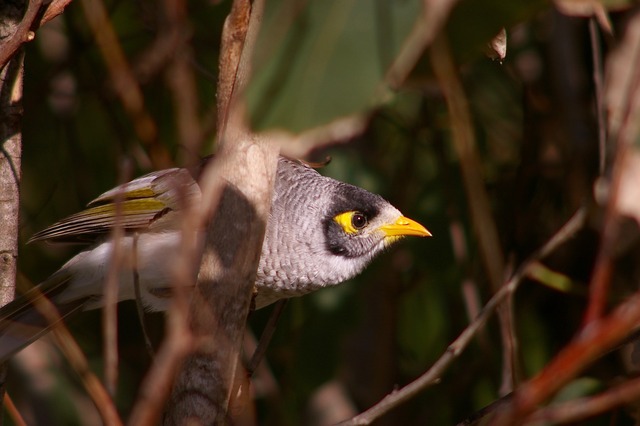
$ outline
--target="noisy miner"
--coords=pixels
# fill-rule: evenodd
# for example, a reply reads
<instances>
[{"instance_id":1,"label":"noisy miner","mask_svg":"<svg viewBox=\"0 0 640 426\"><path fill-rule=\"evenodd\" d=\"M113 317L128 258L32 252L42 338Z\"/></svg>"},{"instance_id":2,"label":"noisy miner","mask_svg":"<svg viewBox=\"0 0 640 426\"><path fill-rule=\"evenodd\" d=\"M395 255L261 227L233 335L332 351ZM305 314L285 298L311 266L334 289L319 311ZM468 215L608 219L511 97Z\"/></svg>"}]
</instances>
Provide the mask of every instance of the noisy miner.
<instances>
[{"instance_id":1,"label":"noisy miner","mask_svg":"<svg viewBox=\"0 0 640 426\"><path fill-rule=\"evenodd\" d=\"M136 299L133 272L137 273L141 303L148 311L162 311L168 308L171 295L173 260L180 249L182 233L181 214L186 199L198 200L201 195L196 176L185 168L172 168L151 173L106 192L90 203L87 209L71 216L34 235L30 241L69 242L91 243L90 247L76 255L45 281L19 298L0 309L0 360L4 360L44 334L51 325L34 306L42 294L50 299L57 308L62 319L75 312L102 307L104 284L108 274L115 240L110 237L117 222L126 231L119 241L123 261L120 266L118 301ZM304 163L279 157L271 209L255 283L255 308L259 309L280 299L303 295L325 287L336 285L359 274L374 257L403 236L431 236L430 232L422 225L406 217L381 197L358 187L323 176ZM199 231L199 239L204 241L204 231Z\"/></svg>"}]
</instances>

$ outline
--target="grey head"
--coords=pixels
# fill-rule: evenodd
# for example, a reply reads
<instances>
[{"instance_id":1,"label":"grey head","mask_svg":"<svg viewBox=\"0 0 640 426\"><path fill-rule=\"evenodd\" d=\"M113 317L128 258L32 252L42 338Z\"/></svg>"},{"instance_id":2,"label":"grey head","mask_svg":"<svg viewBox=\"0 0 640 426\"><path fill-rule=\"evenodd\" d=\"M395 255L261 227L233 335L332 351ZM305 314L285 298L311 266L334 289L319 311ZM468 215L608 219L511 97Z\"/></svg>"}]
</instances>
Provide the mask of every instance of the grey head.
<instances>
[{"instance_id":1,"label":"grey head","mask_svg":"<svg viewBox=\"0 0 640 426\"><path fill-rule=\"evenodd\" d=\"M282 298L302 295L321 288L338 284L357 275L384 249L405 235L430 236L429 232L420 224L403 216L397 209L381 197L358 187L323 176L306 164L281 157L279 161L270 217L267 227L256 282L257 294L255 304L257 309Z\"/></svg>"}]
</instances>

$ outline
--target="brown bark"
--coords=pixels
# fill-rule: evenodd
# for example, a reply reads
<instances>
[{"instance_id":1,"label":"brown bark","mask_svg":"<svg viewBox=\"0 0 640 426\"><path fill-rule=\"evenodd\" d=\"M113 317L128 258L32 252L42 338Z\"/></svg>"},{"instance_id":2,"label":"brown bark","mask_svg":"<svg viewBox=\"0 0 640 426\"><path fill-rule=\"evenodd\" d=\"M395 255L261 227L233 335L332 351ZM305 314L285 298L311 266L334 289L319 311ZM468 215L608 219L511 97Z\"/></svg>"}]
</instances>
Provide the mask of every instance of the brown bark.
<instances>
[{"instance_id":1,"label":"brown bark","mask_svg":"<svg viewBox=\"0 0 640 426\"><path fill-rule=\"evenodd\" d=\"M277 162L278 144L250 132L246 124L241 94L249 72L249 61L261 14L261 2L254 2L252 9L247 1L235 1L224 28L218 90L218 134L219 150L215 159L205 171L201 184L203 200L200 216L207 224L205 248L199 271L196 291L191 302L191 329L195 339L195 350L187 357L174 385L164 420L166 425L191 423L202 424L250 424L254 423L249 391L244 370L238 366L246 321L271 202L271 195Z\"/></svg>"}]
</instances>

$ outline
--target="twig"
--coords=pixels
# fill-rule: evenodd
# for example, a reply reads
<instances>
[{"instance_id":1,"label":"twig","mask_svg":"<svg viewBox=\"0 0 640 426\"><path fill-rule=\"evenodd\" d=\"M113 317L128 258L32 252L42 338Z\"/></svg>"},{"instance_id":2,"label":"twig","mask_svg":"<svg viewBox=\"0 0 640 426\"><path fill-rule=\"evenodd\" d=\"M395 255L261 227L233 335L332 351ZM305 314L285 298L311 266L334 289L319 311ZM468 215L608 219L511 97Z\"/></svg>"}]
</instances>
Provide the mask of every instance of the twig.
<instances>
[{"instance_id":1,"label":"twig","mask_svg":"<svg viewBox=\"0 0 640 426\"><path fill-rule=\"evenodd\" d=\"M226 132L233 101L240 95L239 91L241 84L238 73L242 61L242 57L248 30L251 6L248 0L237 0L232 2L231 10L224 24L223 35L220 49L221 55L219 60L220 66L217 87L217 141L221 142Z\"/></svg>"},{"instance_id":2,"label":"twig","mask_svg":"<svg viewBox=\"0 0 640 426\"><path fill-rule=\"evenodd\" d=\"M115 198L115 225L111 231L109 237L112 243L109 255L108 269L104 284L103 295L104 305L102 309L104 356L105 363L104 368L105 385L113 397L117 388L118 364L117 311L117 305L119 297L119 280L125 256L122 244L125 232L122 220L124 216L123 205L126 189L124 185ZM119 183L124 184L129 180L130 171L127 166L128 162L124 161L119 174Z\"/></svg>"},{"instance_id":3,"label":"twig","mask_svg":"<svg viewBox=\"0 0 640 426\"><path fill-rule=\"evenodd\" d=\"M275 305L267 323L263 331L258 345L247 367L247 374L251 377L264 357L264 356L275 331L277 323L286 305L287 299L280 299Z\"/></svg>"},{"instance_id":4,"label":"twig","mask_svg":"<svg viewBox=\"0 0 640 426\"><path fill-rule=\"evenodd\" d=\"M484 187L479 158L476 149L472 122L463 88L458 78L458 73L452 58L450 50L444 36L440 36L432 44L430 59L437 79L446 100L451 119L452 141L461 165L461 169L471 212L474 228L484 263L493 291L497 291L502 283L504 270L502 250L499 243L498 234L492 215L488 196Z\"/></svg>"},{"instance_id":5,"label":"twig","mask_svg":"<svg viewBox=\"0 0 640 426\"><path fill-rule=\"evenodd\" d=\"M590 41L592 53L593 78L595 93L595 102L597 122L598 132L599 160L599 176L603 177L605 172L606 162L606 124L604 107L603 86L602 63L602 54L600 44L598 28L596 19L593 17L589 19L589 27Z\"/></svg>"},{"instance_id":6,"label":"twig","mask_svg":"<svg viewBox=\"0 0 640 426\"><path fill-rule=\"evenodd\" d=\"M27 424L15 405L12 400L8 393L5 393L4 396L3 404L9 415L13 421L17 426L27 426Z\"/></svg>"},{"instance_id":7,"label":"twig","mask_svg":"<svg viewBox=\"0 0 640 426\"><path fill-rule=\"evenodd\" d=\"M416 21L408 37L385 76L385 84L393 89L397 89L404 82L415 65L426 49L434 40L436 36L447 21L447 16L458 0L423 0L423 11ZM379 95L383 100L386 96L386 89L381 87Z\"/></svg>"},{"instance_id":8,"label":"twig","mask_svg":"<svg viewBox=\"0 0 640 426\"><path fill-rule=\"evenodd\" d=\"M610 102L620 102L609 106L609 120L608 127L611 133L611 140L617 149L614 162L602 232L602 240L598 254L590 287L589 302L585 316L584 323L588 323L599 318L605 310L612 268L612 250L617 241L618 201L621 180L629 152L638 132L638 121L640 117L640 104L638 100L640 96L640 32L638 28L640 24L640 15L636 13L625 36L624 41L610 59L607 91ZM613 96L618 93L623 93L618 99Z\"/></svg>"},{"instance_id":9,"label":"twig","mask_svg":"<svg viewBox=\"0 0 640 426\"><path fill-rule=\"evenodd\" d=\"M638 133L638 119L640 115L640 36L640 14L636 13L618 49L610 54L607 66L607 93L609 116L608 126L611 133L611 140L617 146L599 250L589 289L589 300L583 326L574 340L561 351L540 373L523 385L515 392L513 402L496 416L495 424L504 425L519 422L593 361L624 339L636 328L640 318L640 293L635 294L619 305L611 314L603 318L613 269L613 256L618 236L620 182L625 171L624 167Z\"/></svg>"},{"instance_id":10,"label":"twig","mask_svg":"<svg viewBox=\"0 0 640 426\"><path fill-rule=\"evenodd\" d=\"M136 134L149 151L149 155L153 164L156 169L166 168L171 165L170 157L165 147L158 142L158 136L157 127L152 117L145 107L143 94L134 76L121 47L102 0L83 0L82 2L87 22L91 28L109 71L115 92L120 99L127 113L131 116Z\"/></svg>"},{"instance_id":11,"label":"twig","mask_svg":"<svg viewBox=\"0 0 640 426\"><path fill-rule=\"evenodd\" d=\"M514 304L512 292L498 308L498 313L500 320L500 327L501 337L503 344L503 360L501 385L499 391L501 396L512 392L514 387L518 382L518 373L517 356L518 346L517 337L515 333L515 321L513 312Z\"/></svg>"},{"instance_id":12,"label":"twig","mask_svg":"<svg viewBox=\"0 0 640 426\"><path fill-rule=\"evenodd\" d=\"M70 365L80 377L84 386L97 408L101 416L104 423L108 425L121 425L122 423L116 408L111 397L99 379L91 370L88 362L78 344L71 334L61 318L54 304L46 297L38 297L34 299L34 306L38 311L51 325L51 330L56 342L68 361Z\"/></svg>"},{"instance_id":13,"label":"twig","mask_svg":"<svg viewBox=\"0 0 640 426\"><path fill-rule=\"evenodd\" d=\"M40 22L39 21L39 26L41 26L53 19L64 12L65 8L70 4L72 0L54 0L49 3L47 8L44 13Z\"/></svg>"},{"instance_id":14,"label":"twig","mask_svg":"<svg viewBox=\"0 0 640 426\"><path fill-rule=\"evenodd\" d=\"M459 159L466 194L470 208L473 225L485 269L493 292L497 292L504 280L505 269L504 258L499 240L497 227L493 218L489 200L481 170L481 162L477 152L473 126L467 100L454 62L445 35L439 35L432 43L430 59L434 72L445 98L451 119L452 139L454 148ZM504 340L503 348L503 358L508 376L503 380L513 380L513 373L516 369L513 363L517 357L512 352L515 348L513 342L511 318L508 306L498 310L501 335ZM511 389L513 385L503 381L502 389Z\"/></svg>"},{"instance_id":15,"label":"twig","mask_svg":"<svg viewBox=\"0 0 640 426\"><path fill-rule=\"evenodd\" d=\"M534 410L541 403L546 400L577 374L628 336L640 321L640 291L620 305L607 317L593 321L580 332L573 341L564 348L540 373L519 388L514 394L513 401L497 414L492 423L497 425L520 424L523 418Z\"/></svg>"},{"instance_id":16,"label":"twig","mask_svg":"<svg viewBox=\"0 0 640 426\"><path fill-rule=\"evenodd\" d=\"M193 56L192 50L188 42L191 38L183 36L179 38L180 43L172 54L172 58L166 73L166 80L172 94L180 145L184 148L183 155L180 163L189 167L195 166L199 160L200 148L202 143L203 133L199 117L198 97L196 83L192 66ZM183 0L164 0L164 17L167 21L167 29L169 33L184 34L189 34L188 26L187 2Z\"/></svg>"},{"instance_id":17,"label":"twig","mask_svg":"<svg viewBox=\"0 0 640 426\"><path fill-rule=\"evenodd\" d=\"M364 132L369 122L368 114L360 113L344 117L340 117L324 125L311 129L305 131L298 135L291 137L291 141L287 144L286 149L283 154L293 158L301 158L307 155L312 151L326 146L341 143L346 143Z\"/></svg>"},{"instance_id":18,"label":"twig","mask_svg":"<svg viewBox=\"0 0 640 426\"><path fill-rule=\"evenodd\" d=\"M220 79L229 85L219 88L218 131L220 147L215 159L205 168L200 181L203 201L196 222L205 228L205 239L196 288L190 302L190 327L196 338L195 349L188 356L176 378L164 419L164 425L183 424L185 419L211 424L251 422L252 405L246 376L239 366L240 354L253 285L270 207L279 147L273 138L268 139L251 133L246 123L245 106L241 96L247 81L253 49L262 17L264 2L257 0L250 6L246 0L235 0L223 32L223 53L230 42L240 50L230 57L223 54L220 59Z\"/></svg>"},{"instance_id":19,"label":"twig","mask_svg":"<svg viewBox=\"0 0 640 426\"><path fill-rule=\"evenodd\" d=\"M391 95L390 90L396 90L402 85L421 56L433 40L441 27L446 21L446 17L458 0L423 0L423 13L418 17L410 34L390 66L383 80L374 94L373 104L377 105L388 101ZM347 142L364 132L369 122L369 113L358 113L344 117L340 117L327 124L308 130L296 136L289 136L284 153L292 157L303 157L312 151L334 144Z\"/></svg>"},{"instance_id":20,"label":"twig","mask_svg":"<svg viewBox=\"0 0 640 426\"><path fill-rule=\"evenodd\" d=\"M38 14L43 3L43 0L32 0L28 2L28 7L20 23L15 28L14 34L4 39L0 45L0 70L4 67L9 60L18 50L23 44L32 40L35 36L32 30L37 20ZM3 15L8 12L8 8L12 7L8 4L3 6L1 12L4 20L8 17ZM4 33L0 35L6 36ZM7 18L6 22L10 21Z\"/></svg>"},{"instance_id":21,"label":"twig","mask_svg":"<svg viewBox=\"0 0 640 426\"><path fill-rule=\"evenodd\" d=\"M185 28L169 30L163 28L162 30L148 48L135 58L132 63L132 70L137 80L143 85L151 80L158 74L164 70L176 54L191 38L191 32Z\"/></svg>"},{"instance_id":22,"label":"twig","mask_svg":"<svg viewBox=\"0 0 640 426\"><path fill-rule=\"evenodd\" d=\"M526 424L549 424L578 423L588 418L611 410L624 404L635 404L640 396L640 378L635 378L592 397L579 398L568 402L540 409L527 418Z\"/></svg>"},{"instance_id":23,"label":"twig","mask_svg":"<svg viewBox=\"0 0 640 426\"><path fill-rule=\"evenodd\" d=\"M147 352L152 360L155 356L155 352L149 335L145 318L145 315L141 292L137 257L138 249L138 233L134 233L132 245L132 257L131 261L132 265L132 274L135 297L136 309Z\"/></svg>"},{"instance_id":24,"label":"twig","mask_svg":"<svg viewBox=\"0 0 640 426\"><path fill-rule=\"evenodd\" d=\"M198 245L196 239L196 230L200 228L196 220L189 220L197 216L198 204L192 200L181 200L185 219L182 223L182 237L181 246L176 261L176 266L172 280L172 301L166 316L167 320L167 333L140 388L139 395L133 408L128 424L133 425L156 425L161 417L164 405L170 393L177 372L184 358L194 347L194 337L188 325L189 317L189 295L193 288L194 266L199 259Z\"/></svg>"},{"instance_id":25,"label":"twig","mask_svg":"<svg viewBox=\"0 0 640 426\"><path fill-rule=\"evenodd\" d=\"M167 335L157 353L141 387L127 424L134 426L146 426L157 425L162 415L162 407L170 393L175 376L181 365L181 362L193 347L194 341L188 326L188 309L179 307L176 303L169 311L167 317Z\"/></svg>"},{"instance_id":26,"label":"twig","mask_svg":"<svg viewBox=\"0 0 640 426\"><path fill-rule=\"evenodd\" d=\"M444 354L434 363L432 367L417 379L404 387L389 394L375 405L357 416L338 425L344 426L353 425L367 425L390 410L405 402L424 389L438 382L440 377L457 356L464 350L471 340L484 325L501 302L515 291L526 274L529 267L540 259L545 257L570 238L583 226L586 216L584 209L579 209L554 235L544 246L530 257L520 266L511 279L500 288L484 307L479 315L448 347Z\"/></svg>"}]
</instances>

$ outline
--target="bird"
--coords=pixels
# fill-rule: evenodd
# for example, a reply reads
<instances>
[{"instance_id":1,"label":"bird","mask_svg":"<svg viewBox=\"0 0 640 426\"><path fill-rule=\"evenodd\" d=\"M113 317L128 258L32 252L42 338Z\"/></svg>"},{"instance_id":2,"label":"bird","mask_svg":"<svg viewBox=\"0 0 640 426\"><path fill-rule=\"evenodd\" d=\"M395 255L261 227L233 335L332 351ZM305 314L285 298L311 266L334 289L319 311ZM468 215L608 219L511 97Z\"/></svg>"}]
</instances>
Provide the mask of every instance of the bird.
<instances>
[{"instance_id":1,"label":"bird","mask_svg":"<svg viewBox=\"0 0 640 426\"><path fill-rule=\"evenodd\" d=\"M52 325L35 306L40 297L45 296L54 304L61 319L78 312L99 308L103 305L103 290L115 241L119 244L123 261L119 265L118 301L139 298L146 311L166 311L171 300L172 276L172 259L181 246L185 200L199 201L201 194L198 182L202 171L202 165L195 172L184 168L172 168L150 173L107 191L88 204L87 209L68 217L33 235L29 242L37 241L83 243L89 246L73 257L46 280L0 309L0 360L4 361L46 333ZM298 296L339 284L356 276L380 253L404 236L428 237L432 235L423 225L406 217L382 197L358 187L322 175L307 163L279 156L270 212L255 281L253 307L260 309L279 300ZM111 236L116 223L123 229L124 235L116 240ZM197 232L200 249L204 238L204 229ZM134 283L134 270L137 275L138 297Z\"/></svg>"}]
</instances>

